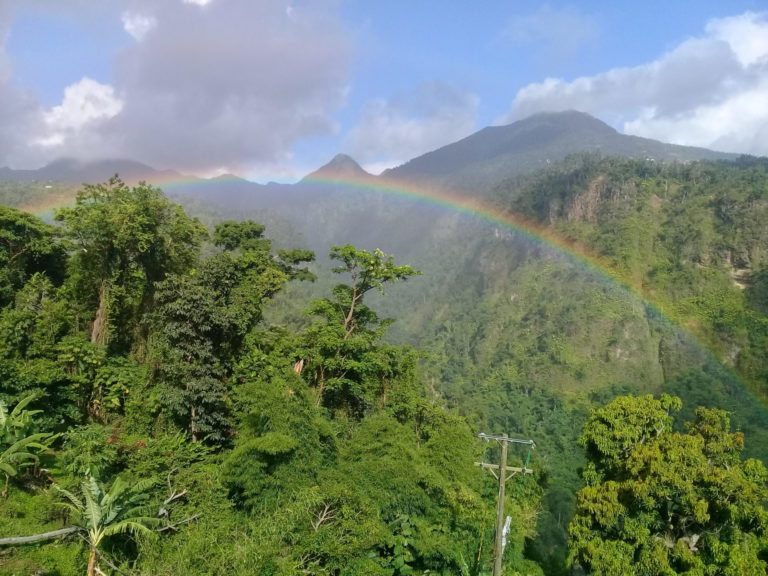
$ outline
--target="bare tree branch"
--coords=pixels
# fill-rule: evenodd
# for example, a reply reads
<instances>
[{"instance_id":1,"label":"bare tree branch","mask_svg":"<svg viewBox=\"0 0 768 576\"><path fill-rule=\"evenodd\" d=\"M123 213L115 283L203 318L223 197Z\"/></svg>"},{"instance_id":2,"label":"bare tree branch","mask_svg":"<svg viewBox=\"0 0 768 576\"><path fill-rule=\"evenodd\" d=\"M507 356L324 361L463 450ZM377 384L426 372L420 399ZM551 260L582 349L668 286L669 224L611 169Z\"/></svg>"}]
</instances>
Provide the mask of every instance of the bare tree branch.
<instances>
[{"instance_id":1,"label":"bare tree branch","mask_svg":"<svg viewBox=\"0 0 768 576\"><path fill-rule=\"evenodd\" d=\"M0 546L9 546L33 543L46 540L67 536L67 535L81 531L81 527L69 527L53 531L27 536L0 538Z\"/></svg>"}]
</instances>

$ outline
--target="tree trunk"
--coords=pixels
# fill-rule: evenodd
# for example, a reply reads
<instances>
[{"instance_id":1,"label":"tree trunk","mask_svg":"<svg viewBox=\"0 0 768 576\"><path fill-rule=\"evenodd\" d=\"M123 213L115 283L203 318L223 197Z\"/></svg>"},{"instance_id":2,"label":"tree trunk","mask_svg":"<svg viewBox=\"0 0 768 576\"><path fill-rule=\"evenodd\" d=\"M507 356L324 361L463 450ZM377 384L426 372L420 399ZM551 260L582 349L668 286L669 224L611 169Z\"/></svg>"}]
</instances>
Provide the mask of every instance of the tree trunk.
<instances>
[{"instance_id":1,"label":"tree trunk","mask_svg":"<svg viewBox=\"0 0 768 576\"><path fill-rule=\"evenodd\" d=\"M107 288L105 280L101 280L99 287L99 303L95 318L93 323L91 335L91 343L106 345L108 338L108 321L107 298Z\"/></svg>"},{"instance_id":2,"label":"tree trunk","mask_svg":"<svg viewBox=\"0 0 768 576\"><path fill-rule=\"evenodd\" d=\"M87 576L95 576L96 572L97 564L97 552L95 548L91 548L89 556L87 571Z\"/></svg>"},{"instance_id":3,"label":"tree trunk","mask_svg":"<svg viewBox=\"0 0 768 576\"><path fill-rule=\"evenodd\" d=\"M320 366L316 378L317 383L315 405L319 407L322 403L325 386L324 367Z\"/></svg>"},{"instance_id":4,"label":"tree trunk","mask_svg":"<svg viewBox=\"0 0 768 576\"><path fill-rule=\"evenodd\" d=\"M356 287L353 288L350 307L346 315L343 320L343 328L345 333L343 339L345 340L349 338L355 329L354 316L357 301L362 298L363 294L358 294Z\"/></svg>"},{"instance_id":5,"label":"tree trunk","mask_svg":"<svg viewBox=\"0 0 768 576\"><path fill-rule=\"evenodd\" d=\"M78 527L68 527L63 529L27 536L12 537L4 538L0 538L0 546L10 546L26 544L62 537L82 530Z\"/></svg>"},{"instance_id":6,"label":"tree trunk","mask_svg":"<svg viewBox=\"0 0 768 576\"><path fill-rule=\"evenodd\" d=\"M193 442L197 442L198 438L197 437L197 433L196 410L194 404L190 409L190 431Z\"/></svg>"}]
</instances>

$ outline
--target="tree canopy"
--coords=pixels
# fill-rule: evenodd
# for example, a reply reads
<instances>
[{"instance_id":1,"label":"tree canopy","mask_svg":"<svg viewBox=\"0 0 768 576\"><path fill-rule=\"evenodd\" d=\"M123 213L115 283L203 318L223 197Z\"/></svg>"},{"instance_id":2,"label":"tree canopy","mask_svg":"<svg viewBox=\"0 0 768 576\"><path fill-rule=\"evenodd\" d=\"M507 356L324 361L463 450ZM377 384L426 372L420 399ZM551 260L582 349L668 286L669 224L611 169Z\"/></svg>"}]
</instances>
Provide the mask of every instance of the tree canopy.
<instances>
[{"instance_id":1,"label":"tree canopy","mask_svg":"<svg viewBox=\"0 0 768 576\"><path fill-rule=\"evenodd\" d=\"M651 396L617 398L591 414L585 423L580 443L586 450L588 462L582 473L586 486L577 493L576 511L569 528L571 539L570 562L597 576L681 575L756 576L766 574L768 548L768 511L768 472L761 461L740 459L744 441L743 434L731 432L728 415L722 410L698 408L694 422L686 424L686 432L674 429L673 414L682 407L679 398L663 395L657 399Z\"/></svg>"}]
</instances>

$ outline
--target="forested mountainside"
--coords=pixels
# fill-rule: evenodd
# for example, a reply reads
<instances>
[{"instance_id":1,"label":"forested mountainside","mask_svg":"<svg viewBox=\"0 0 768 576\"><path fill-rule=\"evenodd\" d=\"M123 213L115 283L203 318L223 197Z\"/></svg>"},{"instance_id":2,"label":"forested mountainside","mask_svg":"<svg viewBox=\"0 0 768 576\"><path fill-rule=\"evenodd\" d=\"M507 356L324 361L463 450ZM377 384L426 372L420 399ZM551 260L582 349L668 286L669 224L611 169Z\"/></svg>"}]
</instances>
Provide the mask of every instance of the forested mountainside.
<instances>
[{"instance_id":1,"label":"forested mountainside","mask_svg":"<svg viewBox=\"0 0 768 576\"><path fill-rule=\"evenodd\" d=\"M516 476L508 485L507 512L514 519L504 558L508 573L566 575L576 564L600 574L608 558L635 554L682 574L700 564L716 574L763 574L762 560L740 556L745 537L756 554L767 547L762 538L765 468L738 455L768 459L767 361L768 347L768 235L762 225L768 205L768 161L753 158L673 163L582 154L495 183L479 216L368 187L356 164L336 158L356 182L336 190L332 181L281 188L302 195L304 210L258 209L258 197L223 206L213 197L177 195L193 218L150 185L127 186L118 181L85 187L54 225L4 207L0 320L4 494L0 501L3 538L71 528L67 539L0 548L0 573L81 574L89 568L132 574L485 574L492 554L495 479L474 466L476 460L496 461L498 451L473 437L480 431L533 439L532 475ZM589 516L594 494L607 494L604 482L622 482L621 517L636 519L618 528L604 515ZM112 531L85 541L71 536L93 520L94 503L117 502ZM659 503L671 492L680 528L656 525L670 510L648 513L631 499L652 493ZM7 186L9 202L30 185L42 200L60 190L29 182ZM743 485L728 511L719 510L711 492ZM270 215L277 241L254 220ZM328 242L315 264L307 249ZM677 458L679 452L702 455L703 461ZM511 464L521 465L527 454L513 452ZM656 477L656 457L670 473ZM225 181L245 194L249 183ZM637 552L620 547L632 538Z\"/></svg>"},{"instance_id":2,"label":"forested mountainside","mask_svg":"<svg viewBox=\"0 0 768 576\"><path fill-rule=\"evenodd\" d=\"M562 551L582 454L572 449L588 411L616 394L669 392L683 397L685 418L692 420L694 407L702 405L730 410L738 428L747 434L747 452L765 459L767 414L765 408L768 323L764 288L766 235L763 223L768 202L768 177L765 159L672 164L591 156L573 157L551 169L501 184L493 195L496 209L514 216L519 226L556 241L556 245L518 233L506 225L481 222L471 216L448 214L433 224L434 233L412 249L406 258L425 271L418 285L400 286L383 305L389 315L397 311L402 320L392 328L400 342L416 342L429 353L424 374L451 406L460 408L476 429L504 430L537 440L539 458L550 479L531 552L543 561L558 545ZM546 573L558 573L552 564Z\"/></svg>"}]
</instances>

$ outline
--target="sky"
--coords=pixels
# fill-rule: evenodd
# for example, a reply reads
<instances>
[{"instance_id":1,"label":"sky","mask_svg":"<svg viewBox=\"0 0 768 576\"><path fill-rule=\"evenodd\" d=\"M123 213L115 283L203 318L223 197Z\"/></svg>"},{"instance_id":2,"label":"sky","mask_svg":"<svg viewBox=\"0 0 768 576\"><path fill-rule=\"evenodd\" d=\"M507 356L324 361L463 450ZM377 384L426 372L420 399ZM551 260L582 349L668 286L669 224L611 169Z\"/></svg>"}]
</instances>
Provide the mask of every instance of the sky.
<instances>
[{"instance_id":1,"label":"sky","mask_svg":"<svg viewBox=\"0 0 768 576\"><path fill-rule=\"evenodd\" d=\"M338 153L347 153L374 174L490 126L510 123L537 112L573 109L590 113L624 133L732 152L768 155L768 0L679 0L547 2L528 0L388 0L0 0L0 166L35 168L62 157L84 160L127 157L159 168L206 176L232 172L257 181L292 181L319 167Z\"/></svg>"}]
</instances>

